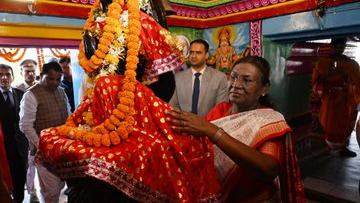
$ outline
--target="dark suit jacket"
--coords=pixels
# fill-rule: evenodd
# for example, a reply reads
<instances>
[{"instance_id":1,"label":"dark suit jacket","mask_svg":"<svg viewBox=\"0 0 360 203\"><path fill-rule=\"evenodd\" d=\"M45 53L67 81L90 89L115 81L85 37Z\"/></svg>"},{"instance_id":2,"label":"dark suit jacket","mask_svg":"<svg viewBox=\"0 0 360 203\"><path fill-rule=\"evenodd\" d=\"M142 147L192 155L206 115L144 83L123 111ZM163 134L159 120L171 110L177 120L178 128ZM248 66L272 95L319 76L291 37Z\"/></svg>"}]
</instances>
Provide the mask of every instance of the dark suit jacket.
<instances>
[{"instance_id":1,"label":"dark suit jacket","mask_svg":"<svg viewBox=\"0 0 360 203\"><path fill-rule=\"evenodd\" d=\"M21 161L25 162L25 166L27 165L28 149L29 146L28 141L24 134L20 131L19 126L19 120L20 102L24 93L23 91L18 89L12 88L13 97L14 101L15 108L15 112L13 112L8 108L1 91L0 92L0 110L1 108L0 121L1 121L4 135L4 142L7 153L8 158L14 157L14 155L8 153L10 152L15 153L21 158ZM18 160L8 160L9 162L14 161L20 161ZM13 115L14 119L11 119Z\"/></svg>"}]
</instances>

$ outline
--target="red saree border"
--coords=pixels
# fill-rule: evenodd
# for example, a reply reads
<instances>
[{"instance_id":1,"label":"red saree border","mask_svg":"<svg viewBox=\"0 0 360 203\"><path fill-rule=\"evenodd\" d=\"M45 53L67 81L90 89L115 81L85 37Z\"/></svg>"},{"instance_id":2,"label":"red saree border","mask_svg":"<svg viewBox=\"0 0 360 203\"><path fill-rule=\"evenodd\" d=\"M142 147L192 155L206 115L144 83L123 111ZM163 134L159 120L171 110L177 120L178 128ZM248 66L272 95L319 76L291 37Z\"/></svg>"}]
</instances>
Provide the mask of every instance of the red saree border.
<instances>
[{"instance_id":1,"label":"red saree border","mask_svg":"<svg viewBox=\"0 0 360 203\"><path fill-rule=\"evenodd\" d=\"M51 161L43 157L37 157L45 167L49 169L59 177L64 179L92 177L105 182L111 185L128 196L136 200L141 202L162 203L166 202L169 203L175 203L177 202L145 185L141 182L135 179L130 175L126 173L118 167L99 158L92 157L85 159L70 162L66 162L59 164L55 164ZM221 198L219 194L210 198L202 199L197 202L201 203L208 203L221 202Z\"/></svg>"},{"instance_id":2,"label":"red saree border","mask_svg":"<svg viewBox=\"0 0 360 203\"><path fill-rule=\"evenodd\" d=\"M291 132L292 131L291 129L284 120L273 123L271 123L259 129L259 131L256 135L254 139L251 143L250 146L254 148L256 148L260 145L267 140L278 137L284 136L287 132Z\"/></svg>"}]
</instances>

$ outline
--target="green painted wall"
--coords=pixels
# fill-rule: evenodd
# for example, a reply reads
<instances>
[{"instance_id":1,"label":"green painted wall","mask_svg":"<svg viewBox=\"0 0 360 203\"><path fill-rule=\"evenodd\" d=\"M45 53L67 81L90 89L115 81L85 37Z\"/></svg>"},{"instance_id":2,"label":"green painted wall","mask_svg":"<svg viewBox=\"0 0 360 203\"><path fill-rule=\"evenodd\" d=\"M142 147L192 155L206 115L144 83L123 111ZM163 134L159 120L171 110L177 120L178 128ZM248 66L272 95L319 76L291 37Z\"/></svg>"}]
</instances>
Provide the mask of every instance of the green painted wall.
<instances>
[{"instance_id":1,"label":"green painted wall","mask_svg":"<svg viewBox=\"0 0 360 203\"><path fill-rule=\"evenodd\" d=\"M301 115L308 112L310 107L311 74L304 74L292 75L288 76L285 66L286 59L290 56L291 52L291 48L293 44L282 44L273 42L266 38L263 38L263 57L269 61L271 68L271 83L270 94L278 109L286 118L288 118Z\"/></svg>"},{"instance_id":2,"label":"green painted wall","mask_svg":"<svg viewBox=\"0 0 360 203\"><path fill-rule=\"evenodd\" d=\"M190 42L194 40L202 38L203 30L201 29L188 28L180 27L169 27L169 30L172 34L177 35L183 35L187 37L189 41Z\"/></svg>"}]
</instances>

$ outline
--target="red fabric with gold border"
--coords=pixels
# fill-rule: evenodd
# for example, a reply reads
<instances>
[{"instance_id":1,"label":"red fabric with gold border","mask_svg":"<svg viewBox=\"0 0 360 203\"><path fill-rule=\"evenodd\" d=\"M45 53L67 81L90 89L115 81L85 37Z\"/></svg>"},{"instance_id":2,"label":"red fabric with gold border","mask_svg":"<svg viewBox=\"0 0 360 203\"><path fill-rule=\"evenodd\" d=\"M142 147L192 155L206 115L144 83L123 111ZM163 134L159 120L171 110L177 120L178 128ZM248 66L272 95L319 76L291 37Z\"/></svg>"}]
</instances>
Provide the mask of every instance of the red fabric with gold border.
<instances>
[{"instance_id":1,"label":"red fabric with gold border","mask_svg":"<svg viewBox=\"0 0 360 203\"><path fill-rule=\"evenodd\" d=\"M133 132L126 141L122 141L120 145L112 147L89 147L84 143L63 137L57 135L57 128L45 129L41 134L37 159L51 171L63 179L90 176L109 183L132 198L142 202L218 202L220 190L218 179L214 166L212 144L207 138L195 137L176 133L166 121L165 110L170 109L169 105L158 98L147 88L140 83L137 83L135 95L135 123ZM123 76L107 76L99 79L94 89L94 96L93 101L86 97L74 113L77 123L84 123L82 115L91 106L95 123L101 122L109 116L112 110L118 103L117 97L122 81Z\"/></svg>"}]
</instances>

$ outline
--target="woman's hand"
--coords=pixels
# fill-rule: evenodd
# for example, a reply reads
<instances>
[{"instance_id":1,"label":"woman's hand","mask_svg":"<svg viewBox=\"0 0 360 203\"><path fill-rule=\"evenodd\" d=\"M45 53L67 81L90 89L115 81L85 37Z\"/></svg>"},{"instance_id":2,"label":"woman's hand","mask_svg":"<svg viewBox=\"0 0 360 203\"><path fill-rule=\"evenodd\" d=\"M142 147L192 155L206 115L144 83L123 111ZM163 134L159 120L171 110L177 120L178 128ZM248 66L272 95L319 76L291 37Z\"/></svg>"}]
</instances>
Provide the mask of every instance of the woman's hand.
<instances>
[{"instance_id":1,"label":"woman's hand","mask_svg":"<svg viewBox=\"0 0 360 203\"><path fill-rule=\"evenodd\" d=\"M177 109L174 108L170 111L166 111L165 113L171 117L167 117L167 121L173 125L172 128L177 131L181 133L186 133L194 135L205 135L209 137L210 138L215 134L218 128L218 127L205 120L205 119L195 114Z\"/></svg>"}]
</instances>

